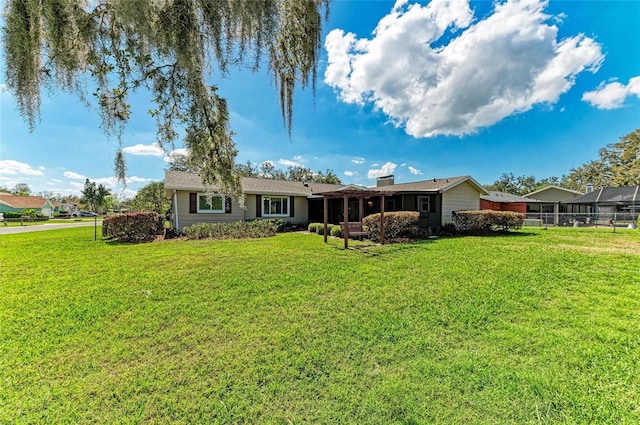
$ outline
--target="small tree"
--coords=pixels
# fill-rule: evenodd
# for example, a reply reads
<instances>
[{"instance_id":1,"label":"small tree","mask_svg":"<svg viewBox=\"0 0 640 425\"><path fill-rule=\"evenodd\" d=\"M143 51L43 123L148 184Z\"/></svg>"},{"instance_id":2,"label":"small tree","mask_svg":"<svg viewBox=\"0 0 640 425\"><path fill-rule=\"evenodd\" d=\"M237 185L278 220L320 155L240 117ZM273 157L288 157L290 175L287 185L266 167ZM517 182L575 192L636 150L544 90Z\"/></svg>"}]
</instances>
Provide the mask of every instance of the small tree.
<instances>
[{"instance_id":1,"label":"small tree","mask_svg":"<svg viewBox=\"0 0 640 425\"><path fill-rule=\"evenodd\" d=\"M94 182L92 182L88 179L86 179L84 188L81 192L83 196L82 201L90 211L97 212L102 212L106 206L108 198L111 194L109 190L102 184L98 185Z\"/></svg>"},{"instance_id":2,"label":"small tree","mask_svg":"<svg viewBox=\"0 0 640 425\"><path fill-rule=\"evenodd\" d=\"M23 196L27 196L31 195L31 190L28 184L24 183L19 183L14 186L12 192L14 195Z\"/></svg>"},{"instance_id":3,"label":"small tree","mask_svg":"<svg viewBox=\"0 0 640 425\"><path fill-rule=\"evenodd\" d=\"M136 211L155 212L164 216L169 211L170 203L166 196L165 191L164 182L159 181L157 182L151 182L139 190L132 202L131 208Z\"/></svg>"}]
</instances>

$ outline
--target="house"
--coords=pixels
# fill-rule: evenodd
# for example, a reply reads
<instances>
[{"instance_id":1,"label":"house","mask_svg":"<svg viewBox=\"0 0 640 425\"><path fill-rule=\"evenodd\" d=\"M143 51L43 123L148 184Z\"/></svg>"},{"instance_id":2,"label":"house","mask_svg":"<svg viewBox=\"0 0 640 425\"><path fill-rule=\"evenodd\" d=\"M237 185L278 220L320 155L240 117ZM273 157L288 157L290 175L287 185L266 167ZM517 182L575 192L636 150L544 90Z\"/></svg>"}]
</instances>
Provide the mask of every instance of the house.
<instances>
[{"instance_id":1,"label":"house","mask_svg":"<svg viewBox=\"0 0 640 425\"><path fill-rule=\"evenodd\" d=\"M543 202L539 200L498 191L489 191L489 194L480 196L480 209L484 210L485 209L497 211L513 211L525 215L529 209L540 209L539 204ZM529 204L535 204L530 208Z\"/></svg>"},{"instance_id":2,"label":"house","mask_svg":"<svg viewBox=\"0 0 640 425\"><path fill-rule=\"evenodd\" d=\"M313 216L309 211L309 199L314 191L318 192L334 190L343 186L339 185L276 180L260 178L242 178L242 184L245 196L245 204L243 209L236 199L221 195L207 196L206 190L199 175L193 173L177 171L165 171L165 189L172 203L170 213L172 227L179 230L194 224L204 222L229 222L250 220L260 218L280 218L289 223L306 224Z\"/></svg>"},{"instance_id":3,"label":"house","mask_svg":"<svg viewBox=\"0 0 640 425\"><path fill-rule=\"evenodd\" d=\"M4 192L0 192L0 212L4 213L11 212L21 212L25 210L34 210L46 217L53 217L54 206L50 201L44 198L36 196L19 196Z\"/></svg>"},{"instance_id":4,"label":"house","mask_svg":"<svg viewBox=\"0 0 640 425\"><path fill-rule=\"evenodd\" d=\"M569 189L554 185L549 185L543 188L524 195L524 197L538 200L540 203L535 203L527 204L527 218L539 218L549 214L554 214L565 213L567 212L562 202L583 194L582 192Z\"/></svg>"},{"instance_id":5,"label":"house","mask_svg":"<svg viewBox=\"0 0 640 425\"><path fill-rule=\"evenodd\" d=\"M632 187L605 187L593 190L589 190L586 194L572 198L563 202L563 204L568 211L574 213L603 214L624 213L636 216L640 209L640 186L634 186Z\"/></svg>"},{"instance_id":6,"label":"house","mask_svg":"<svg viewBox=\"0 0 640 425\"><path fill-rule=\"evenodd\" d=\"M452 212L459 210L476 210L480 208L480 194L489 194L482 186L469 176L427 180L418 182L395 184L393 175L378 178L376 187L369 188L353 185L342 185L275 180L259 178L243 178L242 183L245 196L245 208L241 207L237 200L223 195L207 196L205 188L197 174L178 171L167 171L165 175L165 189L172 202L171 213L171 225L179 230L196 223L205 222L228 222L264 218L281 218L290 223L305 224L309 222L320 222L324 221L325 201L326 197L329 223L337 223L344 220L344 193L357 194L347 197L349 221L356 221L363 216L381 211L380 204L384 198L384 211L412 210L420 212L421 226L435 228L452 221ZM358 199L357 193L368 193Z\"/></svg>"}]
</instances>

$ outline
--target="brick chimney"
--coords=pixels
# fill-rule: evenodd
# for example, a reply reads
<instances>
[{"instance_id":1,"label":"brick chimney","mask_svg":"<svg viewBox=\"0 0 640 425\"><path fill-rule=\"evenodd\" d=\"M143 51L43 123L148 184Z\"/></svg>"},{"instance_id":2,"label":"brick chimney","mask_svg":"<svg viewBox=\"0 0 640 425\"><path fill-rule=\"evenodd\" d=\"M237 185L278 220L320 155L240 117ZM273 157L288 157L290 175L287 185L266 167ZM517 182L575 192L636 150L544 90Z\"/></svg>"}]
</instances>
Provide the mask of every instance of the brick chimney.
<instances>
[{"instance_id":1,"label":"brick chimney","mask_svg":"<svg viewBox=\"0 0 640 425\"><path fill-rule=\"evenodd\" d=\"M386 176L378 177L377 180L377 187L380 187L394 185L394 175L388 175Z\"/></svg>"}]
</instances>

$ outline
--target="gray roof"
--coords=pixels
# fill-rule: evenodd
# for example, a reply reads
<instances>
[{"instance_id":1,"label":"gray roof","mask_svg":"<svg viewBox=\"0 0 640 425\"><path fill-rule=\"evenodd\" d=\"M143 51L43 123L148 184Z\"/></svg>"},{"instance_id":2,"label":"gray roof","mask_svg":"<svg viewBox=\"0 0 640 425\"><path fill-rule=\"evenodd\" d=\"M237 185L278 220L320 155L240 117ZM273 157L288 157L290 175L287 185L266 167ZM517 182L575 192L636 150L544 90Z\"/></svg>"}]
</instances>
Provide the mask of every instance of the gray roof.
<instances>
[{"instance_id":1,"label":"gray roof","mask_svg":"<svg viewBox=\"0 0 640 425\"><path fill-rule=\"evenodd\" d=\"M480 196L481 199L492 202L503 203L530 203L543 202L538 200L530 198L520 196L498 191L489 191L489 195L484 195Z\"/></svg>"},{"instance_id":2,"label":"gray roof","mask_svg":"<svg viewBox=\"0 0 640 425\"><path fill-rule=\"evenodd\" d=\"M524 195L526 197L527 197L552 189L560 190L565 192L572 193L576 195L581 195L584 193L579 191L578 191L561 187L556 185L549 185L537 190Z\"/></svg>"},{"instance_id":3,"label":"gray roof","mask_svg":"<svg viewBox=\"0 0 640 425\"><path fill-rule=\"evenodd\" d=\"M320 183L305 183L294 181L289 181L260 178L254 178L244 177L242 180L243 191L247 194L276 194L300 196L309 196L313 193L330 191L338 189L343 187L343 185L328 184ZM199 175L193 173L178 171L165 171L165 189L172 190L207 191Z\"/></svg>"},{"instance_id":4,"label":"gray roof","mask_svg":"<svg viewBox=\"0 0 640 425\"><path fill-rule=\"evenodd\" d=\"M443 192L453 188L464 182L469 182L481 193L488 193L485 188L472 178L469 176L459 176L457 177L442 178L438 179L436 178L422 181L406 183L399 183L391 185L372 188L370 190L385 191L392 191L398 193L407 192Z\"/></svg>"},{"instance_id":5,"label":"gray roof","mask_svg":"<svg viewBox=\"0 0 640 425\"><path fill-rule=\"evenodd\" d=\"M593 204L598 203L607 204L640 203L640 186L633 186L631 187L606 187L592 190L594 191L562 202L564 203L569 204Z\"/></svg>"},{"instance_id":6,"label":"gray roof","mask_svg":"<svg viewBox=\"0 0 640 425\"><path fill-rule=\"evenodd\" d=\"M362 186L350 185L342 185L318 183L304 183L300 182L248 177L242 178L243 191L247 194L277 194L303 196L313 196L317 194L340 191L363 190L367 191L404 193L413 192L443 192L465 182L470 182L480 193L489 194L482 186L469 176L425 180L417 182L403 183L385 186L367 188ZM179 171L165 171L165 189L172 190L205 191L205 187L202 183L199 174Z\"/></svg>"}]
</instances>

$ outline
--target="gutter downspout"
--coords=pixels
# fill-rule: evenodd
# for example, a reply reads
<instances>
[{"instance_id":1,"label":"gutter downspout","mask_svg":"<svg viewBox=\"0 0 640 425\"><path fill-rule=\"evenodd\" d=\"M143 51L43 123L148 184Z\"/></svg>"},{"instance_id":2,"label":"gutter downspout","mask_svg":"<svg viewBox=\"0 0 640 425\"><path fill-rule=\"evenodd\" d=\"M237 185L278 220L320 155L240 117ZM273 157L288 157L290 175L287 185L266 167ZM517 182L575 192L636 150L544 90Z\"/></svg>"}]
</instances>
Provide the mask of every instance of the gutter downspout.
<instances>
[{"instance_id":1,"label":"gutter downspout","mask_svg":"<svg viewBox=\"0 0 640 425\"><path fill-rule=\"evenodd\" d=\"M178 215L177 196L177 191L173 189L173 207L174 211L173 212L173 216L174 218L176 231L179 231L178 219Z\"/></svg>"}]
</instances>

